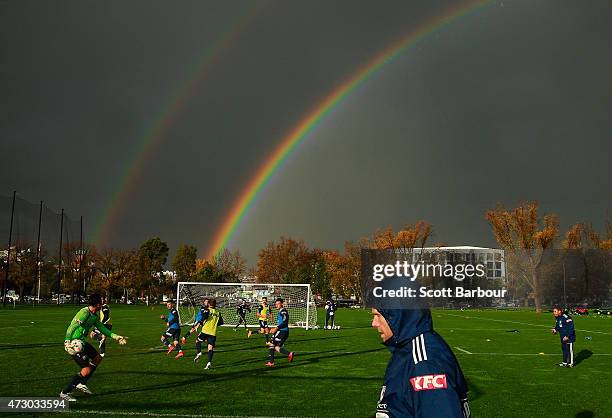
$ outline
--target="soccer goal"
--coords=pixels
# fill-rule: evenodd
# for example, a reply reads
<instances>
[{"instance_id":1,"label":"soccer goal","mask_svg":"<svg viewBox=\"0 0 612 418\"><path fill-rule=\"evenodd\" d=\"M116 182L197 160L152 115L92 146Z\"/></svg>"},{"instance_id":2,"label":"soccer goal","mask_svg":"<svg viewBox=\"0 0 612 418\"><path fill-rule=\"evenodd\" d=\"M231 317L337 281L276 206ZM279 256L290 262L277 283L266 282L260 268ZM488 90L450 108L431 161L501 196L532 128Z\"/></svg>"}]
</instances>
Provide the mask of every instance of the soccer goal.
<instances>
[{"instance_id":1,"label":"soccer goal","mask_svg":"<svg viewBox=\"0 0 612 418\"><path fill-rule=\"evenodd\" d=\"M267 298L274 319L268 323L273 328L276 324L276 316L275 299L281 297L284 301L284 306L288 309L290 327L314 328L317 323L317 314L313 296L309 284L272 284L250 283L215 283L179 282L177 286L177 309L179 313L181 325L189 325L193 324L197 310L205 297L217 299L217 307L221 312L225 326L235 326L240 320L236 309L243 300L251 310L246 315L247 327L259 327L257 315L257 309L263 297Z\"/></svg>"}]
</instances>

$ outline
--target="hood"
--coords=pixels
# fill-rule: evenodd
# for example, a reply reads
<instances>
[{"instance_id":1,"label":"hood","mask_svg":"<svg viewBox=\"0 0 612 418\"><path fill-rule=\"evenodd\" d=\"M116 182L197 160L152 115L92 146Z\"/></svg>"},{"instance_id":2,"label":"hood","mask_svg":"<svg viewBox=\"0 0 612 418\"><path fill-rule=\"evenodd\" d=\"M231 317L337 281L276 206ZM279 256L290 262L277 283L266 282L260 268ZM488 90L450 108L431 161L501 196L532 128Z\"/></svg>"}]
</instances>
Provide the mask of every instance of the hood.
<instances>
[{"instance_id":1,"label":"hood","mask_svg":"<svg viewBox=\"0 0 612 418\"><path fill-rule=\"evenodd\" d=\"M408 343L417 336L425 332L432 331L433 327L431 313L429 309L379 309L379 311L387 321L394 335L383 344L389 347L390 349L402 347Z\"/></svg>"}]
</instances>

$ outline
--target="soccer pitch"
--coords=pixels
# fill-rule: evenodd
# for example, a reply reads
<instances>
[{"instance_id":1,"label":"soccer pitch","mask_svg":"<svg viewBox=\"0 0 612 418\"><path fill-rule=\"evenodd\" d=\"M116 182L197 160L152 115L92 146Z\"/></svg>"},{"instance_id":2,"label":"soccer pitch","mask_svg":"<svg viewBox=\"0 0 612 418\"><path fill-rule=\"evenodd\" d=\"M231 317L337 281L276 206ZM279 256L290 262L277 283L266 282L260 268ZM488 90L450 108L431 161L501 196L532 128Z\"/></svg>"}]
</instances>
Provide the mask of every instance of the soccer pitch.
<instances>
[{"instance_id":1,"label":"soccer pitch","mask_svg":"<svg viewBox=\"0 0 612 418\"><path fill-rule=\"evenodd\" d=\"M167 357L159 339L166 326L158 317L167 311L162 304L152 307L111 305L114 331L129 338L127 347L108 341L106 357L88 384L94 395L74 393L79 402L71 404L72 416L140 416L318 416L373 417L390 353L380 342L377 332L370 327L371 315L367 310L341 309L336 313L340 330L314 330L292 329L285 347L297 353L294 362L289 364L285 356L278 355L275 368L265 367L267 349L260 334L247 339L244 329L220 328L212 370L204 370L205 360L194 366L194 336L187 342L185 357L175 360L173 355ZM612 317L574 317L577 333L575 346L576 368L566 369L555 366L561 359L559 337L549 333L555 318L549 313L538 315L530 311L467 311L433 310L435 328L453 349L469 383L471 408L473 417L612 417ZM63 339L67 327L79 306L24 307L0 309L0 360L3 376L0 382L0 396L56 396L79 368L63 350ZM325 314L322 310L319 315L320 327Z\"/></svg>"}]
</instances>

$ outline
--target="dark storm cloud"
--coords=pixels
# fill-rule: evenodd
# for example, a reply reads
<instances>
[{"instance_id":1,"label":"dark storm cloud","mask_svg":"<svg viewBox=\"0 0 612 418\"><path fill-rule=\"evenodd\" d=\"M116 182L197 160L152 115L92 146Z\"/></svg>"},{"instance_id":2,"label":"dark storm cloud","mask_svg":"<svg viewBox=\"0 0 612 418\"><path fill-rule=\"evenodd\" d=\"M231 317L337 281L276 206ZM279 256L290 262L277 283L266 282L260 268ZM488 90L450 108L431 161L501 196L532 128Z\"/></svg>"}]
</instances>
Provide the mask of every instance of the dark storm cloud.
<instances>
[{"instance_id":1,"label":"dark storm cloud","mask_svg":"<svg viewBox=\"0 0 612 418\"><path fill-rule=\"evenodd\" d=\"M610 110L612 103L609 49L612 31L608 24L612 13L606 2L516 2L495 2L452 23L407 51L358 90L317 129L272 181L233 242L253 263L256 250L281 235L300 236L312 245L334 248L379 228L426 219L436 226L436 240L454 244L494 245L482 213L499 201L512 205L523 199L539 199L545 209L559 213L566 224L585 219L600 225L610 204ZM91 222L109 198L144 134L188 77L195 61L249 4L242 2L123 2L96 4L77 2L8 2L0 3L0 91L2 175L0 188L6 196L15 188L32 201L43 199L51 206L68 208ZM319 100L374 55L414 27L442 13L452 2L272 2L265 6L215 62L166 132L164 141L147 160L111 234L114 245L132 246L158 234L173 247L183 243L197 244L201 251L230 209L230 205L274 147Z\"/></svg>"}]
</instances>

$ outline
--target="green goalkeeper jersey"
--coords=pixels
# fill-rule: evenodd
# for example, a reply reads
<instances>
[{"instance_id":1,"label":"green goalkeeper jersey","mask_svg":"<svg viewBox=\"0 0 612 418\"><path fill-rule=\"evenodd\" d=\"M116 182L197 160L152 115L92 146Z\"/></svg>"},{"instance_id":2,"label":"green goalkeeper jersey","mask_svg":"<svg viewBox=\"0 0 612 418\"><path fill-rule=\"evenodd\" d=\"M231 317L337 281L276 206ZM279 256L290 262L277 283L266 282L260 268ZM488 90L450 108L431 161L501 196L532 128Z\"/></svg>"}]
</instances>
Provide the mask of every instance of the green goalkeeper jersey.
<instances>
[{"instance_id":1,"label":"green goalkeeper jersey","mask_svg":"<svg viewBox=\"0 0 612 418\"><path fill-rule=\"evenodd\" d=\"M76 339L83 340L87 335L92 327L96 327L102 333L112 338L116 335L106 328L100 320L98 313L92 313L87 306L79 310L71 322L66 332L65 341Z\"/></svg>"}]
</instances>

